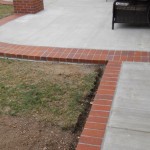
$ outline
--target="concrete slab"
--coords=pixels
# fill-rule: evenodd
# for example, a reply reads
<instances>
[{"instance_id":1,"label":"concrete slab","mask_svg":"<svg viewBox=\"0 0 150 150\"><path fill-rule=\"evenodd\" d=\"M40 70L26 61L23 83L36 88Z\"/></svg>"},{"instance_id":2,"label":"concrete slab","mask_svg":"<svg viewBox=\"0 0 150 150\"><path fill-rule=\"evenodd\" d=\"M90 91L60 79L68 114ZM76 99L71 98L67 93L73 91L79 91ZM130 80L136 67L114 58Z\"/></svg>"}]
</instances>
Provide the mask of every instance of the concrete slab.
<instances>
[{"instance_id":1,"label":"concrete slab","mask_svg":"<svg viewBox=\"0 0 150 150\"><path fill-rule=\"evenodd\" d=\"M150 51L150 44L149 40L150 36L150 32L149 27L133 26L117 24L115 26L115 31L111 30L112 14L112 10L113 0L106 1L106 0L70 0L44 0L45 4L45 9L46 10L34 15L27 15L10 22L0 27L0 41L5 42L17 44L43 46L65 47L78 48L86 48L118 50L145 50Z\"/></svg>"},{"instance_id":2,"label":"concrete slab","mask_svg":"<svg viewBox=\"0 0 150 150\"><path fill-rule=\"evenodd\" d=\"M150 137L150 133L141 132L128 130L123 129L109 128L108 127L107 131L104 144L102 150L149 150L150 148L150 143L149 141Z\"/></svg>"},{"instance_id":3,"label":"concrete slab","mask_svg":"<svg viewBox=\"0 0 150 150\"><path fill-rule=\"evenodd\" d=\"M150 94L150 78L149 80L150 74L150 64L148 63L133 63L125 62L122 66L120 75L112 107L108 125L106 134L102 150L146 150L150 148L149 142L147 141L146 137L150 135L150 98L149 100Z\"/></svg>"},{"instance_id":4,"label":"concrete slab","mask_svg":"<svg viewBox=\"0 0 150 150\"><path fill-rule=\"evenodd\" d=\"M111 119L109 123L109 127L125 129L132 130L134 130L146 132L150 132L150 111L146 111L137 109L118 108L111 110L113 111L111 117Z\"/></svg>"}]
</instances>

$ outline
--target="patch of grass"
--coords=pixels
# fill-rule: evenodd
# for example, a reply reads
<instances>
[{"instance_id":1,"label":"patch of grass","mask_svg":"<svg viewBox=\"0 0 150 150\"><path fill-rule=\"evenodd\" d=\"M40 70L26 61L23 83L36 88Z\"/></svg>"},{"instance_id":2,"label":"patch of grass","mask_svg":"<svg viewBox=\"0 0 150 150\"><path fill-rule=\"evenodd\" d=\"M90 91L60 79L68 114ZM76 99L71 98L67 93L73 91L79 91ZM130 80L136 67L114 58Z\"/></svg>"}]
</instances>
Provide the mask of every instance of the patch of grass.
<instances>
[{"instance_id":1,"label":"patch of grass","mask_svg":"<svg viewBox=\"0 0 150 150\"><path fill-rule=\"evenodd\" d=\"M85 98L92 88L94 84L95 78L97 74L94 70L98 68L94 67L91 67L75 65L54 64L46 63L24 62L0 59L0 114L7 115L23 116L21 115L29 116L33 116L39 119L50 121L52 124L57 125L63 128L68 128L73 127L76 123L79 115L84 109L86 102Z\"/></svg>"},{"instance_id":2,"label":"patch of grass","mask_svg":"<svg viewBox=\"0 0 150 150\"><path fill-rule=\"evenodd\" d=\"M0 5L0 19L1 19L10 15L13 14L14 10L13 6L9 5Z\"/></svg>"}]
</instances>

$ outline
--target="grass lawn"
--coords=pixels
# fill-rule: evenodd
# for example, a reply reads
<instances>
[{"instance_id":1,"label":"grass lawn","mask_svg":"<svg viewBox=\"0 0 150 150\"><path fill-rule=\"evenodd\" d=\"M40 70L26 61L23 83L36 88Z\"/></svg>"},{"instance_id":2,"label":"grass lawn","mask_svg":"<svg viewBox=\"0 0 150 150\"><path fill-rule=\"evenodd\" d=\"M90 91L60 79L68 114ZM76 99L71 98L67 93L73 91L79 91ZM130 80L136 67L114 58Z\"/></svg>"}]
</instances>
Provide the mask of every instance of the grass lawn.
<instances>
[{"instance_id":1,"label":"grass lawn","mask_svg":"<svg viewBox=\"0 0 150 150\"><path fill-rule=\"evenodd\" d=\"M13 6L9 5L1 5L0 3L0 19L1 19L10 15L13 14L14 11Z\"/></svg>"},{"instance_id":2,"label":"grass lawn","mask_svg":"<svg viewBox=\"0 0 150 150\"><path fill-rule=\"evenodd\" d=\"M27 62L10 60L0 59L0 120L0 124L3 124L5 121L5 126L2 131L0 128L0 134L3 135L7 124L11 121L12 123L15 119L18 125L24 126L20 121L21 118L22 122L30 123L33 125L37 122L48 124L47 128L50 128L46 133L50 132L48 136L52 136L56 143L57 139L60 141L59 137L54 138L57 135L51 135L51 131L55 131L56 134L59 129L58 135L63 135L64 139L68 136L63 134L66 132L69 134L68 139L64 140L70 140L70 130L75 127L79 116L85 109L86 105L89 102L86 98L92 88L93 88L98 68L97 66L93 66L67 64L54 64L46 62ZM3 149L5 144L5 139L1 135L0 142L0 149ZM50 143L54 141L48 141L52 138L48 137L46 143ZM10 136L8 137L5 135L6 140L10 138L13 139L15 138ZM58 142L54 147L54 149L58 149ZM22 142L14 142L14 146ZM13 141L12 144L8 144L13 148ZM47 147L49 149L53 149L53 147ZM19 146L14 148L14 149L18 149ZM43 144L46 142L41 140ZM46 131L43 129L41 126L41 130ZM26 150L30 147L25 147ZM21 149L24 149L22 145ZM21 138L19 136L19 141Z\"/></svg>"}]
</instances>

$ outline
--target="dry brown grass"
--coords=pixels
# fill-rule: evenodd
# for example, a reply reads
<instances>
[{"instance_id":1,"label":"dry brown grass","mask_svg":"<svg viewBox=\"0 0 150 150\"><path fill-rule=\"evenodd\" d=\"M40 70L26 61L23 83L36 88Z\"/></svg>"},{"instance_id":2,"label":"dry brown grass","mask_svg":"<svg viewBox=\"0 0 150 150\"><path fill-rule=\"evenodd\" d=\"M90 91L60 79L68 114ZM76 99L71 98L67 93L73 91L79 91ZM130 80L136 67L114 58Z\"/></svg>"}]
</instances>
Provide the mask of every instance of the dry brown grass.
<instances>
[{"instance_id":1,"label":"dry brown grass","mask_svg":"<svg viewBox=\"0 0 150 150\"><path fill-rule=\"evenodd\" d=\"M14 10L13 6L9 5L1 5L0 3L0 19L1 19L10 15L13 14Z\"/></svg>"},{"instance_id":2,"label":"dry brown grass","mask_svg":"<svg viewBox=\"0 0 150 150\"><path fill-rule=\"evenodd\" d=\"M85 98L92 88L94 84L95 78L98 73L94 71L99 67L93 66L65 64L53 64L46 62L27 62L8 60L0 59L0 115L30 116L34 117L37 119L50 121L52 124L57 125L63 128L69 128L75 125L77 121L79 115L84 109L85 105L87 102Z\"/></svg>"}]
</instances>

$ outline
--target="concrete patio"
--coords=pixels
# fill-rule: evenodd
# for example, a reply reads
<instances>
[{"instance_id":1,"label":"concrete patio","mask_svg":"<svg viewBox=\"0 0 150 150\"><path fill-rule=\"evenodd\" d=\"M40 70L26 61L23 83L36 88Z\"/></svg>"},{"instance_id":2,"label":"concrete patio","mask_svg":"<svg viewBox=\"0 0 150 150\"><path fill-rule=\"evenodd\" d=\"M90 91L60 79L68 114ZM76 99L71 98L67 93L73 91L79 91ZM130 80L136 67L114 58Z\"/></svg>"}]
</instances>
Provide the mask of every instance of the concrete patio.
<instances>
[{"instance_id":1,"label":"concrete patio","mask_svg":"<svg viewBox=\"0 0 150 150\"><path fill-rule=\"evenodd\" d=\"M0 27L0 41L5 42L17 44L33 45L40 46L68 47L73 48L88 48L113 50L133 50L150 51L150 44L149 40L150 36L150 32L149 27L123 25L119 24L115 24L115 31L111 30L112 12L112 0L108 0L108 3L104 0L68 0L44 0L45 6L45 10L35 15L27 15L10 22Z\"/></svg>"}]
</instances>

